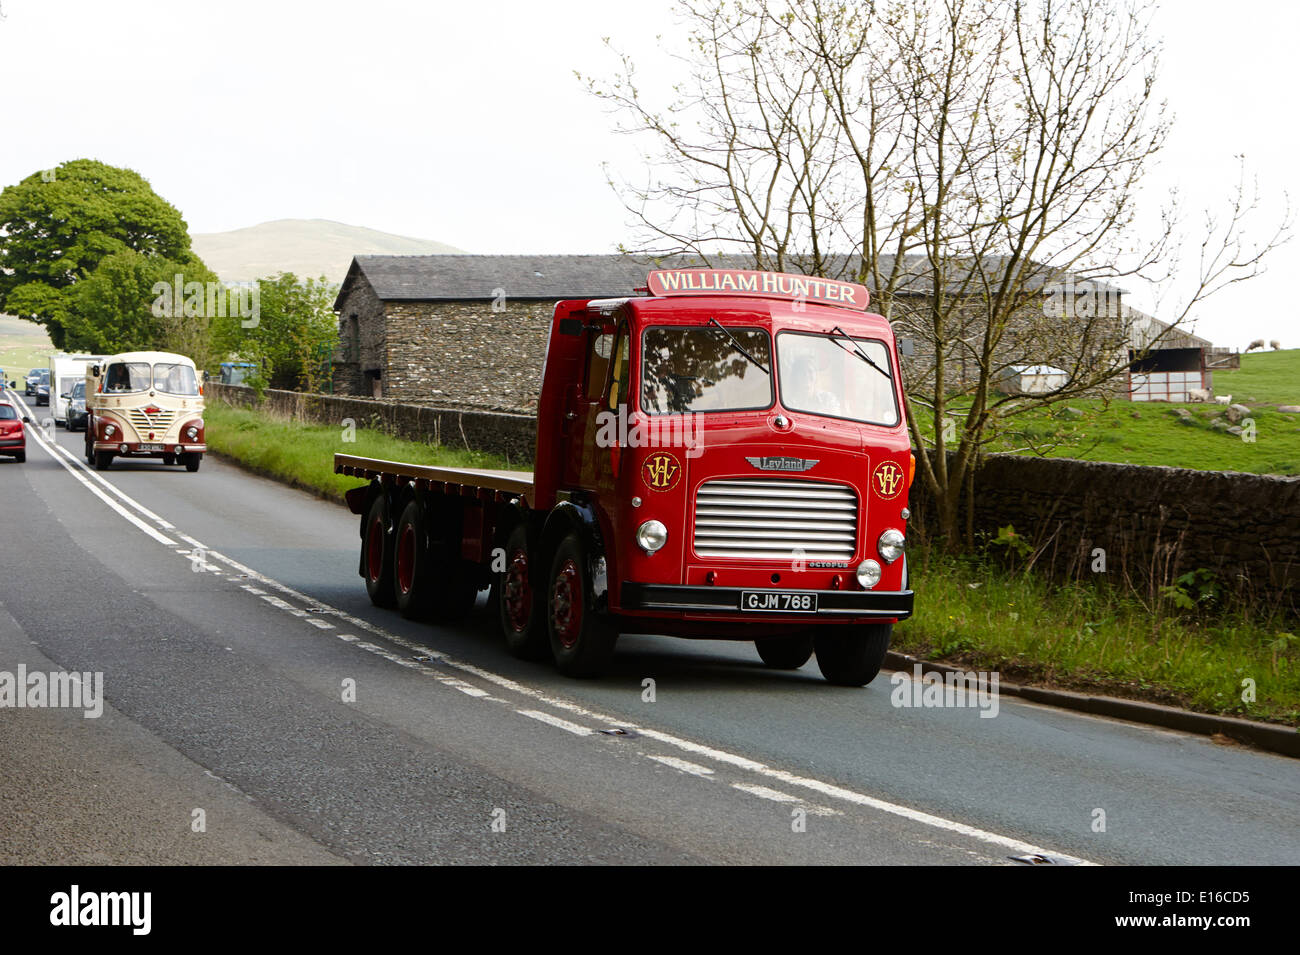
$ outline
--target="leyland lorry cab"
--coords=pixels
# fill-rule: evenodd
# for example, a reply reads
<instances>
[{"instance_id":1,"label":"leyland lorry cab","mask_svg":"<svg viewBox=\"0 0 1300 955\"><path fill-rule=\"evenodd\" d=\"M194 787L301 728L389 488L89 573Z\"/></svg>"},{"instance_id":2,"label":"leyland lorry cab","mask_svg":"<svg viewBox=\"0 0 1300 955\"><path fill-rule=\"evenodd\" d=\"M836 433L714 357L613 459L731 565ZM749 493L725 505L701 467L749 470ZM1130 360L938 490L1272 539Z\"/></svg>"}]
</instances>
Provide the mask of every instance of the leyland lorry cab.
<instances>
[{"instance_id":1,"label":"leyland lorry cab","mask_svg":"<svg viewBox=\"0 0 1300 955\"><path fill-rule=\"evenodd\" d=\"M86 461L100 470L108 469L115 457L160 458L165 465L182 464L191 472L197 471L206 448L203 391L193 361L180 354L146 351L117 354L90 365L85 372L87 419L85 446Z\"/></svg>"}]
</instances>

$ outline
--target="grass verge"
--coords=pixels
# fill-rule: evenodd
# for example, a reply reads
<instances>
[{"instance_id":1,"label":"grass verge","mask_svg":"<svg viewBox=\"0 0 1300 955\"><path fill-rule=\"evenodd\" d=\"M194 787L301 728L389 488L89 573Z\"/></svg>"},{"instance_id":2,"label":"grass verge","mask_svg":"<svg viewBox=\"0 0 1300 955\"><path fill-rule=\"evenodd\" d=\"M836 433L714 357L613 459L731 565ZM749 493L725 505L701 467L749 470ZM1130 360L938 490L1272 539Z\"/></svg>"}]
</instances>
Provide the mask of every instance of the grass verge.
<instances>
[{"instance_id":1,"label":"grass verge","mask_svg":"<svg viewBox=\"0 0 1300 955\"><path fill-rule=\"evenodd\" d=\"M487 453L454 449L395 438L379 431L356 428L353 441L344 441L345 431L337 426L311 425L274 418L257 411L213 402L204 411L209 450L257 473L312 492L328 500L342 502L344 492L359 485L358 479L333 473L333 454L340 453L429 465L482 468L507 468L504 459Z\"/></svg>"},{"instance_id":2,"label":"grass verge","mask_svg":"<svg viewBox=\"0 0 1300 955\"><path fill-rule=\"evenodd\" d=\"M1160 702L1201 711L1300 725L1300 642L1277 620L1257 620L1242 614L1214 619L1173 616L1156 607L1156 614L1128 594L1087 585L1057 586L1037 577L1010 572L988 562L921 551L909 557L917 596L915 617L895 629L894 649L967 667L999 670L1005 679ZM345 442L339 427L305 425L215 403L205 411L209 445L218 454L256 472L337 501L358 480L333 474L332 457L335 452L434 465L499 468L506 462L486 453L453 450L395 438L377 431L357 430L354 442ZM1242 701L1242 680L1255 680L1255 703Z\"/></svg>"},{"instance_id":3,"label":"grass verge","mask_svg":"<svg viewBox=\"0 0 1300 955\"><path fill-rule=\"evenodd\" d=\"M1007 680L1152 701L1198 711L1300 725L1300 644L1284 618L1252 618L1245 611L1214 617L1175 614L1168 605L1151 608L1124 591L1088 584L1056 585L1032 574L1015 573L984 560L922 552L909 555L917 597L915 616L895 630L894 649L970 668L998 670ZM1254 702L1245 702L1243 680L1254 680Z\"/></svg>"}]
</instances>

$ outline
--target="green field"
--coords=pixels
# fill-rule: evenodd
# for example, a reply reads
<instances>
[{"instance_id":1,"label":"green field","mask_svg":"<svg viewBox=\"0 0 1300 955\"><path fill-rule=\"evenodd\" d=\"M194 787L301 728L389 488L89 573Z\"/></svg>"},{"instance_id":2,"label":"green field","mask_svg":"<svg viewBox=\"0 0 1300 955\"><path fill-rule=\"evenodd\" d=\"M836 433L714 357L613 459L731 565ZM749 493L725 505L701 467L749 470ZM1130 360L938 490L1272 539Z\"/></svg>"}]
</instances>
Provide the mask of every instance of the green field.
<instances>
[{"instance_id":1,"label":"green field","mask_svg":"<svg viewBox=\"0 0 1300 955\"><path fill-rule=\"evenodd\" d=\"M5 382L17 380L21 389L22 379L34 367L48 367L50 354L55 350L44 328L38 324L6 315L0 315L0 368L5 372Z\"/></svg>"},{"instance_id":2,"label":"green field","mask_svg":"<svg viewBox=\"0 0 1300 955\"><path fill-rule=\"evenodd\" d=\"M1243 437L1215 429L1212 425L1227 409L1215 403L1176 404L1159 402L1072 400L1049 409L1037 409L1006 421L986 450L992 452L1034 453L1036 447L1050 456L1122 463L1284 475L1300 475L1300 415L1277 412L1277 405L1300 405L1300 349L1244 355L1241 369L1214 374L1215 392L1250 408L1254 432ZM1191 416L1184 421L1176 409L1185 409Z\"/></svg>"}]
</instances>

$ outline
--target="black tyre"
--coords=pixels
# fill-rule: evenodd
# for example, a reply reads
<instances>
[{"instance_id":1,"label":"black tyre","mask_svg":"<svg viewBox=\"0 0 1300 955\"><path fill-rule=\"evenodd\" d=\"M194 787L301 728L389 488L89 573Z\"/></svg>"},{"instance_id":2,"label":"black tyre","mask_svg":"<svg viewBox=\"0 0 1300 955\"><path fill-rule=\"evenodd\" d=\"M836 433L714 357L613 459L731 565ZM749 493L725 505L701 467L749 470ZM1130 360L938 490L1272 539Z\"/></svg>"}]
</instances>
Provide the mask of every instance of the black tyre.
<instances>
[{"instance_id":1,"label":"black tyre","mask_svg":"<svg viewBox=\"0 0 1300 955\"><path fill-rule=\"evenodd\" d=\"M426 512L428 553L430 558L430 573L432 581L429 609L434 621L449 622L460 619L474 608L479 588L479 568L474 564L461 558L461 546L463 524L462 505L457 499L445 497L436 497L431 499Z\"/></svg>"},{"instance_id":2,"label":"black tyre","mask_svg":"<svg viewBox=\"0 0 1300 955\"><path fill-rule=\"evenodd\" d=\"M167 466L174 466L177 462L176 454L167 454L162 457L163 464Z\"/></svg>"},{"instance_id":3,"label":"black tyre","mask_svg":"<svg viewBox=\"0 0 1300 955\"><path fill-rule=\"evenodd\" d=\"M799 669L812 657L814 640L812 634L799 634L791 636L756 638L755 643L759 655L765 665L774 669Z\"/></svg>"},{"instance_id":4,"label":"black tyre","mask_svg":"<svg viewBox=\"0 0 1300 955\"><path fill-rule=\"evenodd\" d=\"M601 675L611 659L618 634L608 619L595 609L586 553L578 534L574 532L565 537L557 549L552 560L547 593L547 626L552 655L558 670L568 676L586 678Z\"/></svg>"},{"instance_id":5,"label":"black tyre","mask_svg":"<svg viewBox=\"0 0 1300 955\"><path fill-rule=\"evenodd\" d=\"M18 463L25 463L26 459L26 455L25 450L21 452L17 452L14 456L15 461Z\"/></svg>"},{"instance_id":6,"label":"black tyre","mask_svg":"<svg viewBox=\"0 0 1300 955\"><path fill-rule=\"evenodd\" d=\"M94 453L94 465L96 470L103 471L108 470L110 466L114 456L111 452L99 451Z\"/></svg>"},{"instance_id":7,"label":"black tyre","mask_svg":"<svg viewBox=\"0 0 1300 955\"><path fill-rule=\"evenodd\" d=\"M181 455L181 459L187 471L193 473L199 470L202 458L201 453L187 452Z\"/></svg>"},{"instance_id":8,"label":"black tyre","mask_svg":"<svg viewBox=\"0 0 1300 955\"><path fill-rule=\"evenodd\" d=\"M850 627L824 627L813 637L818 666L825 679L832 684L847 686L863 686L871 682L878 673L888 650L892 631L892 624L869 624Z\"/></svg>"},{"instance_id":9,"label":"black tyre","mask_svg":"<svg viewBox=\"0 0 1300 955\"><path fill-rule=\"evenodd\" d=\"M421 505L412 499L404 508L396 526L394 541L394 562L393 566L394 602L400 613L409 619L424 619L430 614L434 589L437 583L432 572L432 556L429 548L427 523Z\"/></svg>"},{"instance_id":10,"label":"black tyre","mask_svg":"<svg viewBox=\"0 0 1300 955\"><path fill-rule=\"evenodd\" d=\"M550 641L546 621L546 591L538 585L542 579L537 570L537 562L542 559L531 539L526 523L520 522L511 530L504 547L505 568L498 573L494 586L499 619L509 652L520 659L541 660L550 656Z\"/></svg>"},{"instance_id":11,"label":"black tyre","mask_svg":"<svg viewBox=\"0 0 1300 955\"><path fill-rule=\"evenodd\" d=\"M367 513L362 540L362 566L368 594L373 605L381 607L393 607L395 602L393 578L393 536L388 513L387 501L382 494L374 499Z\"/></svg>"}]
</instances>

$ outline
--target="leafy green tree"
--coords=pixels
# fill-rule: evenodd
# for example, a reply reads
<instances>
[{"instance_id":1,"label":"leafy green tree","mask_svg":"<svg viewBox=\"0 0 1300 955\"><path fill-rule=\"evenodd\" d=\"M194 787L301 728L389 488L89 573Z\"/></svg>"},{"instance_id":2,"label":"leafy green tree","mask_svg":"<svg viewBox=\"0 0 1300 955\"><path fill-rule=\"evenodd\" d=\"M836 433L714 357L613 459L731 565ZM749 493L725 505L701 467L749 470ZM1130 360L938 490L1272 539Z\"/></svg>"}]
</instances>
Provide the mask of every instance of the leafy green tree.
<instances>
[{"instance_id":1,"label":"leafy green tree","mask_svg":"<svg viewBox=\"0 0 1300 955\"><path fill-rule=\"evenodd\" d=\"M328 381L329 363L338 342L337 317L332 308L334 290L325 279L300 279L292 273L281 273L277 276L258 279L257 313L252 319L234 315L214 322L214 348L260 366L254 385L318 392Z\"/></svg>"},{"instance_id":2,"label":"leafy green tree","mask_svg":"<svg viewBox=\"0 0 1300 955\"><path fill-rule=\"evenodd\" d=\"M169 260L187 267L198 262L192 252L186 224L178 210L156 194L140 174L90 159L67 161L53 170L35 173L0 192L0 310L35 321L46 327L56 347L65 347L65 322L69 317L70 289L93 273L106 257L127 252Z\"/></svg>"}]
</instances>

